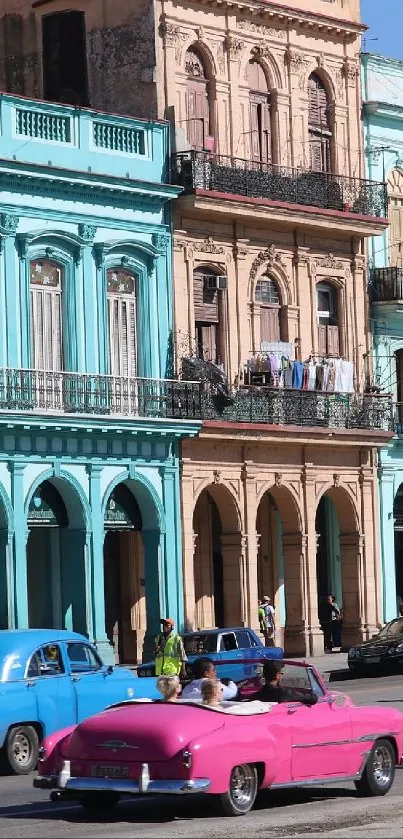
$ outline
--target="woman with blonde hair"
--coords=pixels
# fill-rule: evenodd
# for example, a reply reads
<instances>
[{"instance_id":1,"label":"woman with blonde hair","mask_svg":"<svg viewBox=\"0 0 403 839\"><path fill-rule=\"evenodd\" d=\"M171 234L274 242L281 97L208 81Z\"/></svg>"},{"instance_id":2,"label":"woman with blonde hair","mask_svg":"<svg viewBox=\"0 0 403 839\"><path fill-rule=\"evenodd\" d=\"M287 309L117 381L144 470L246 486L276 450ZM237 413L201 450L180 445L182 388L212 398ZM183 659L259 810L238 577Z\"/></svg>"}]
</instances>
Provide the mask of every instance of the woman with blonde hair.
<instances>
[{"instance_id":1,"label":"woman with blonde hair","mask_svg":"<svg viewBox=\"0 0 403 839\"><path fill-rule=\"evenodd\" d=\"M162 695L165 702L175 702L177 699L181 691L181 684L178 676L174 675L160 675L156 684L157 688Z\"/></svg>"},{"instance_id":2,"label":"woman with blonde hair","mask_svg":"<svg viewBox=\"0 0 403 839\"><path fill-rule=\"evenodd\" d=\"M220 681L216 680L204 679L201 685L201 690L202 700L203 704L211 706L216 706L221 704L223 692L223 687Z\"/></svg>"}]
</instances>

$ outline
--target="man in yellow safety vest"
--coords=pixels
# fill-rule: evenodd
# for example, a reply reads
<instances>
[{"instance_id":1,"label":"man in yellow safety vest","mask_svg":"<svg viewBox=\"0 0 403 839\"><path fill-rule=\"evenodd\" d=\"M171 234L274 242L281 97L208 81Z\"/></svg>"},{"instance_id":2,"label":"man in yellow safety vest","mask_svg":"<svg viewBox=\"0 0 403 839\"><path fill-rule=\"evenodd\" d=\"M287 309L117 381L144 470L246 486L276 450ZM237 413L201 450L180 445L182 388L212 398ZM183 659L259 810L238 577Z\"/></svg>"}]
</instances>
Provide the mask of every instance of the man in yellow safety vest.
<instances>
[{"instance_id":1,"label":"man in yellow safety vest","mask_svg":"<svg viewBox=\"0 0 403 839\"><path fill-rule=\"evenodd\" d=\"M155 668L156 676L165 675L170 675L185 676L185 664L187 660L181 636L174 631L174 622L172 618L161 619L162 629L162 633L157 636L155 640Z\"/></svg>"}]
</instances>

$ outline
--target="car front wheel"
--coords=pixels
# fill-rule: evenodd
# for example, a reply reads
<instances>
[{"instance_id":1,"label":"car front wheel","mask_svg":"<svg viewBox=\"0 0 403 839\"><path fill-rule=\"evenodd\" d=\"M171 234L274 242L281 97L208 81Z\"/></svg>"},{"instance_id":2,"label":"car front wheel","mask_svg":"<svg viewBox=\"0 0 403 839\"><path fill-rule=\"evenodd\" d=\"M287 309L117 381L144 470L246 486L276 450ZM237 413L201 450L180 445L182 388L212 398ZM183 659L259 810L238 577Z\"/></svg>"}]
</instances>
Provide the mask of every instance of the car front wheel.
<instances>
[{"instance_id":1,"label":"car front wheel","mask_svg":"<svg viewBox=\"0 0 403 839\"><path fill-rule=\"evenodd\" d=\"M28 774L33 771L37 763L38 758L39 740L37 732L33 726L22 726L24 725L11 728L8 733L5 748L5 756L9 767L14 774Z\"/></svg>"},{"instance_id":2,"label":"car front wheel","mask_svg":"<svg viewBox=\"0 0 403 839\"><path fill-rule=\"evenodd\" d=\"M381 796L386 794L392 786L395 774L396 761L394 749L391 743L387 740L383 739L379 739L374 745L369 756L361 779L355 782L356 788L360 795L365 796Z\"/></svg>"},{"instance_id":3,"label":"car front wheel","mask_svg":"<svg viewBox=\"0 0 403 839\"><path fill-rule=\"evenodd\" d=\"M243 764L234 767L231 772L229 787L227 792L219 796L220 807L223 813L228 816L236 816L243 815L250 811L255 801L258 789L258 781L256 768L249 764Z\"/></svg>"}]
</instances>

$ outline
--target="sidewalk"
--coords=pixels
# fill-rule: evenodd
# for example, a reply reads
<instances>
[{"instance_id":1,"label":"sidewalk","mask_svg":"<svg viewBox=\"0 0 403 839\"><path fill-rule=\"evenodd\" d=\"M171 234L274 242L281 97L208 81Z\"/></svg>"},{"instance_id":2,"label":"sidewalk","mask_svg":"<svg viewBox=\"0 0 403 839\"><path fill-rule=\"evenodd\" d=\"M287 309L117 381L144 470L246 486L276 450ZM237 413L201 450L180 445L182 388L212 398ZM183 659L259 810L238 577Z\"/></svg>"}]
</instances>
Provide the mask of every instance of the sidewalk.
<instances>
[{"instance_id":1,"label":"sidewalk","mask_svg":"<svg viewBox=\"0 0 403 839\"><path fill-rule=\"evenodd\" d=\"M340 676L343 671L348 672L347 657L347 653L342 653L336 652L320 656L301 658L303 657L292 657L292 660L309 663L313 666L322 674L335 674L340 671Z\"/></svg>"}]
</instances>

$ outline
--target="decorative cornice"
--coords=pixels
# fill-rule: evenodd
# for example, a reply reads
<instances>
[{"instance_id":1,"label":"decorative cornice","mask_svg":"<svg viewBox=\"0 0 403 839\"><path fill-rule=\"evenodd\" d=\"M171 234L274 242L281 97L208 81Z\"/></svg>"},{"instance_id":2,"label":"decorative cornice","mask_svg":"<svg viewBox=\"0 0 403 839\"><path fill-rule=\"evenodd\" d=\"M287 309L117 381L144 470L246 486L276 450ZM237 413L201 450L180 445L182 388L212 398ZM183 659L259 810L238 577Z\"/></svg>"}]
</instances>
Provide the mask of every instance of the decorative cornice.
<instances>
[{"instance_id":1,"label":"decorative cornice","mask_svg":"<svg viewBox=\"0 0 403 839\"><path fill-rule=\"evenodd\" d=\"M315 261L317 267L319 267L337 270L343 270L345 266L344 262L340 260L337 260L333 253L328 252L325 257L321 258L317 258Z\"/></svg>"},{"instance_id":2,"label":"decorative cornice","mask_svg":"<svg viewBox=\"0 0 403 839\"><path fill-rule=\"evenodd\" d=\"M352 61L347 55L344 60L342 69L342 73L347 80L350 86L354 86L360 74L360 69L357 61Z\"/></svg>"},{"instance_id":3,"label":"decorative cornice","mask_svg":"<svg viewBox=\"0 0 403 839\"><path fill-rule=\"evenodd\" d=\"M245 42L229 33L226 34L224 41L224 48L227 53L231 59L237 60L241 55L245 47Z\"/></svg>"},{"instance_id":4,"label":"decorative cornice","mask_svg":"<svg viewBox=\"0 0 403 839\"><path fill-rule=\"evenodd\" d=\"M5 213L0 213L0 233L4 236L11 236L15 234L18 227L19 217L13 214Z\"/></svg>"},{"instance_id":5,"label":"decorative cornice","mask_svg":"<svg viewBox=\"0 0 403 839\"><path fill-rule=\"evenodd\" d=\"M275 29L269 26L261 24L257 24L251 21L247 20L242 20L237 22L237 28L241 30L249 31L253 34L259 34L264 36L268 38L272 38L278 40L284 40L286 37L286 31L283 29Z\"/></svg>"},{"instance_id":6,"label":"decorative cornice","mask_svg":"<svg viewBox=\"0 0 403 839\"><path fill-rule=\"evenodd\" d=\"M309 63L309 61L306 55L302 53L292 49L288 46L285 51L284 58L285 63L289 68L292 73L299 74L305 70Z\"/></svg>"},{"instance_id":7,"label":"decorative cornice","mask_svg":"<svg viewBox=\"0 0 403 839\"><path fill-rule=\"evenodd\" d=\"M258 271L261 266L266 262L271 268L277 264L285 267L282 259L281 253L278 253L274 244L271 244L269 247L259 253L253 261L250 273L250 277L252 280L255 278Z\"/></svg>"},{"instance_id":8,"label":"decorative cornice","mask_svg":"<svg viewBox=\"0 0 403 839\"><path fill-rule=\"evenodd\" d=\"M79 236L85 244L92 244L96 234L97 227L84 223L78 224L78 232Z\"/></svg>"},{"instance_id":9,"label":"decorative cornice","mask_svg":"<svg viewBox=\"0 0 403 839\"><path fill-rule=\"evenodd\" d=\"M171 238L169 233L164 232L157 232L152 234L152 243L156 250L158 254L165 255L169 246L171 242Z\"/></svg>"},{"instance_id":10,"label":"decorative cornice","mask_svg":"<svg viewBox=\"0 0 403 839\"><path fill-rule=\"evenodd\" d=\"M225 252L224 247L215 244L212 236L208 236L203 242L194 244L193 247L195 251L208 253L211 254L224 254Z\"/></svg>"}]
</instances>

